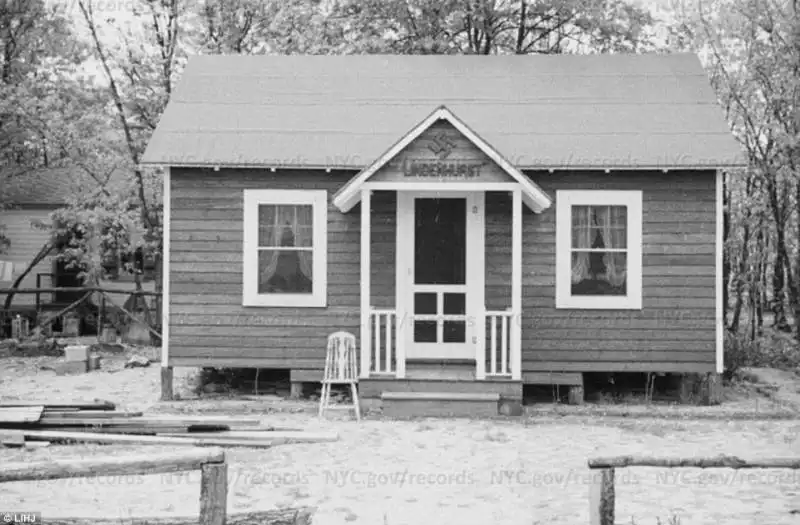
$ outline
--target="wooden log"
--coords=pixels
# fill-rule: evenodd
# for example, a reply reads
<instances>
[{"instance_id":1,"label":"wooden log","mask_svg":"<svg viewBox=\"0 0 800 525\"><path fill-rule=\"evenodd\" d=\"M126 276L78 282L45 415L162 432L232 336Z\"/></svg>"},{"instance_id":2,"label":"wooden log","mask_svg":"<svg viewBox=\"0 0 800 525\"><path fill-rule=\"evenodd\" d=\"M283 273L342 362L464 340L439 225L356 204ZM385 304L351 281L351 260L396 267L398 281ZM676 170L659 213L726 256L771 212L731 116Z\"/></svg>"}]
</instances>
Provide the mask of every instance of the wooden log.
<instances>
[{"instance_id":1,"label":"wooden log","mask_svg":"<svg viewBox=\"0 0 800 525\"><path fill-rule=\"evenodd\" d=\"M615 513L615 500L614 471L613 467L592 472L592 479L589 487L590 515L590 525L614 525Z\"/></svg>"},{"instance_id":2,"label":"wooden log","mask_svg":"<svg viewBox=\"0 0 800 525\"><path fill-rule=\"evenodd\" d=\"M131 435L111 433L76 432L41 430L9 430L5 433L14 434L20 433L28 440L60 441L87 443L127 444L144 444L201 446L246 447L269 448L273 443L268 438L263 442L252 440L176 437L170 437L139 435Z\"/></svg>"},{"instance_id":3,"label":"wooden log","mask_svg":"<svg viewBox=\"0 0 800 525\"><path fill-rule=\"evenodd\" d=\"M174 399L173 380L173 367L166 367L162 366L160 374L161 378L161 401L171 401Z\"/></svg>"},{"instance_id":4,"label":"wooden log","mask_svg":"<svg viewBox=\"0 0 800 525\"><path fill-rule=\"evenodd\" d=\"M200 514L199 525L225 525L226 519L227 497L227 465L221 462L219 463L207 463L202 466L201 473L200 508Z\"/></svg>"},{"instance_id":5,"label":"wooden log","mask_svg":"<svg viewBox=\"0 0 800 525\"><path fill-rule=\"evenodd\" d=\"M673 468L677 467L698 468L767 469L773 468L800 469L800 458L773 458L745 460L735 456L720 455L715 457L697 458L660 458L637 456L622 456L607 458L598 458L590 459L588 463L590 469L597 469L631 467L660 467Z\"/></svg>"},{"instance_id":6,"label":"wooden log","mask_svg":"<svg viewBox=\"0 0 800 525\"><path fill-rule=\"evenodd\" d=\"M222 464L225 459L224 451L220 449L192 450L181 452L158 453L83 459L52 459L47 461L7 463L0 466L0 483L5 482L59 479L83 477L96 477L120 475L144 475L177 472L200 469L204 465L209 463Z\"/></svg>"},{"instance_id":7,"label":"wooden log","mask_svg":"<svg viewBox=\"0 0 800 525\"><path fill-rule=\"evenodd\" d=\"M308 507L301 508L290 508L267 511L234 514L226 516L226 525L312 525L312 520L315 509ZM198 525L198 517L167 517L147 518L125 517L125 525ZM108 519L104 518L47 518L48 525L120 525L119 518Z\"/></svg>"}]
</instances>

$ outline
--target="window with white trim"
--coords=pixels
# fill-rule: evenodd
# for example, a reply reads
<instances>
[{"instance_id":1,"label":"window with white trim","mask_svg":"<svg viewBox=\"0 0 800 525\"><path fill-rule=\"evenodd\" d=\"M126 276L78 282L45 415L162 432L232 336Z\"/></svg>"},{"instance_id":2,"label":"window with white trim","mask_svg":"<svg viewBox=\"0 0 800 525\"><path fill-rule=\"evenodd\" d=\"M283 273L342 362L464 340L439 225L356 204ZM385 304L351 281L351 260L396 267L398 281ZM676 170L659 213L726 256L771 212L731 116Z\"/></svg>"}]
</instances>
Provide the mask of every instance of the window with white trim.
<instances>
[{"instance_id":1,"label":"window with white trim","mask_svg":"<svg viewBox=\"0 0 800 525\"><path fill-rule=\"evenodd\" d=\"M305 307L324 307L326 303L327 271L327 192L323 190L244 190L243 306Z\"/></svg>"},{"instance_id":2,"label":"window with white trim","mask_svg":"<svg viewBox=\"0 0 800 525\"><path fill-rule=\"evenodd\" d=\"M558 190L556 194L556 307L580 309L642 309L642 191L590 190Z\"/></svg>"}]
</instances>

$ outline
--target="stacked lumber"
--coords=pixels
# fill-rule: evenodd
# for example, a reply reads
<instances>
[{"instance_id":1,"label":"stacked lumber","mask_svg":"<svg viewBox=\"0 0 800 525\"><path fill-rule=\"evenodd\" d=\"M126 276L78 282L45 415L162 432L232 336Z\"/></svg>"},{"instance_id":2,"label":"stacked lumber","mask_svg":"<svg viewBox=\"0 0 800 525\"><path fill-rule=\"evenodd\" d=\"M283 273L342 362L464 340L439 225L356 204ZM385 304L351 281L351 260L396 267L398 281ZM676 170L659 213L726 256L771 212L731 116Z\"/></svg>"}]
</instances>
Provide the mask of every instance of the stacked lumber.
<instances>
[{"instance_id":1,"label":"stacked lumber","mask_svg":"<svg viewBox=\"0 0 800 525\"><path fill-rule=\"evenodd\" d=\"M140 412L117 411L114 404L108 402L70 405L64 404L37 404L22 402L2 402L0 406L0 446L28 446L35 442L77 442L207 446L244 447L266 447L285 444L329 442L339 440L336 434L309 433L294 429L263 426L258 419L234 418L223 416L192 416L144 415Z\"/></svg>"}]
</instances>

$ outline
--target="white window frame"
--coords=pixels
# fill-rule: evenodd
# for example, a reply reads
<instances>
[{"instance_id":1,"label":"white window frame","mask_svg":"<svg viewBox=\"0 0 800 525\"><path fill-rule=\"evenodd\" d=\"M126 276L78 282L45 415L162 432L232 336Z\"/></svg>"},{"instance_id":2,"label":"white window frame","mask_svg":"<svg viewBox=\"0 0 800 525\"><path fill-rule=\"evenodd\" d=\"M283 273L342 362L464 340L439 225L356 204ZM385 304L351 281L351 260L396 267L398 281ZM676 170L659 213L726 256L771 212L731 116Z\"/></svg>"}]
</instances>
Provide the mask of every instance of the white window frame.
<instances>
[{"instance_id":1,"label":"white window frame","mask_svg":"<svg viewBox=\"0 0 800 525\"><path fill-rule=\"evenodd\" d=\"M243 306L272 307L325 307L327 296L327 222L328 200L326 190L244 190L244 224L243 247ZM258 293L258 229L259 208L261 204L274 205L313 205L313 292L309 294L274 294Z\"/></svg>"},{"instance_id":2,"label":"white window frame","mask_svg":"<svg viewBox=\"0 0 800 525\"><path fill-rule=\"evenodd\" d=\"M612 309L640 310L642 306L642 208L643 198L641 190L557 190L556 195L556 308L571 309ZM626 296L573 296L571 292L571 282L572 206L627 206L627 271Z\"/></svg>"}]
</instances>

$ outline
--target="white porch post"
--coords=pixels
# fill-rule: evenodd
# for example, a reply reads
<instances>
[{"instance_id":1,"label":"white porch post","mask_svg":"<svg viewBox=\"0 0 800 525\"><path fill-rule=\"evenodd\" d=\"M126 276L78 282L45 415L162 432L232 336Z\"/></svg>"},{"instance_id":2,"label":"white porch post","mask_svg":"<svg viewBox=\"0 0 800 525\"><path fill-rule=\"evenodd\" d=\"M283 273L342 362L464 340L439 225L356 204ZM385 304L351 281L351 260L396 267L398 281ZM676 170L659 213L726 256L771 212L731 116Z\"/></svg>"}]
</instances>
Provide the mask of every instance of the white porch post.
<instances>
[{"instance_id":1,"label":"white porch post","mask_svg":"<svg viewBox=\"0 0 800 525\"><path fill-rule=\"evenodd\" d=\"M409 213L413 213L413 199L409 199L408 195L400 191L396 191L396 213L395 218L396 230L395 269L396 277L395 286L396 290L395 309L396 314L395 347L396 378L401 379L405 378L406 372L406 361L407 327L409 320L406 303L406 289L408 277L409 261L408 257L413 257L413 254L408 255L408 240L412 232L408 232L407 219Z\"/></svg>"},{"instance_id":2,"label":"white porch post","mask_svg":"<svg viewBox=\"0 0 800 525\"><path fill-rule=\"evenodd\" d=\"M511 291L512 319L510 331L510 363L512 380L521 380L521 330L522 276L522 198L520 188L512 191L513 198L512 213L512 281Z\"/></svg>"},{"instance_id":3,"label":"white porch post","mask_svg":"<svg viewBox=\"0 0 800 525\"><path fill-rule=\"evenodd\" d=\"M474 265L473 282L481 283L472 293L475 303L471 311L475 312L477 318L473 330L474 343L476 351L476 380L482 380L486 379L486 319L485 296L485 230L486 226L485 213L485 192L479 192L475 194L476 215L472 226L474 230L470 235L470 239L475 245L472 258L469 252L467 265Z\"/></svg>"},{"instance_id":4,"label":"white porch post","mask_svg":"<svg viewBox=\"0 0 800 525\"><path fill-rule=\"evenodd\" d=\"M370 277L371 241L371 191L366 189L361 191L361 236L360 241L361 257L360 280L360 318L361 322L360 329L360 345L361 351L360 378L369 378L371 353L370 320L371 299L370 295L371 289Z\"/></svg>"}]
</instances>

